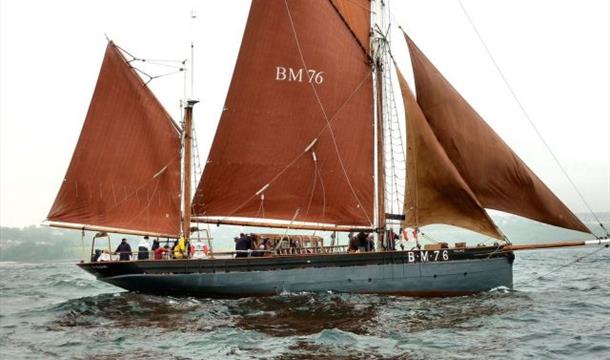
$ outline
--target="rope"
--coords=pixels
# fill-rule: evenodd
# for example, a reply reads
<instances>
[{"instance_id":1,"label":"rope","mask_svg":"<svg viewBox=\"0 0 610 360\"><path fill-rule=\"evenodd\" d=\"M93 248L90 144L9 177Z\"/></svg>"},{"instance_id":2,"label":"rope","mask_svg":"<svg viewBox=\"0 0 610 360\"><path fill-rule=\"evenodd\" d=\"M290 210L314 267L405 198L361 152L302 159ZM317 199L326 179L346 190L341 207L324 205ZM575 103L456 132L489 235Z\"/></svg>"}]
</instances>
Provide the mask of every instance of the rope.
<instances>
[{"instance_id":1,"label":"rope","mask_svg":"<svg viewBox=\"0 0 610 360\"><path fill-rule=\"evenodd\" d=\"M544 145L560 169L580 198L588 210L596 220L601 228L602 228L608 237L610 234L597 216L593 211L586 200L564 168L552 150L531 118L523 105L517 96L511 85L493 56L491 52L483 38L463 4L461 0L457 0L461 8L468 21L479 39L482 45L509 91L525 117L528 121L541 141ZM596 238L600 238L597 235L593 234Z\"/></svg>"},{"instance_id":2,"label":"rope","mask_svg":"<svg viewBox=\"0 0 610 360\"><path fill-rule=\"evenodd\" d=\"M341 156L339 150L333 129L330 125L330 121L314 84L310 83L312 90L321 110L331 137L335 150L337 156L343 173L349 187L361 210L370 224L372 223L356 192L351 182ZM310 71L305 61L302 50L294 24L287 0L284 0L291 28L302 64L306 71Z\"/></svg>"},{"instance_id":3,"label":"rope","mask_svg":"<svg viewBox=\"0 0 610 360\"><path fill-rule=\"evenodd\" d=\"M185 71L184 68L166 64L160 63L161 61L169 62L172 60L147 60L142 58L138 58L133 55L129 52L119 46L115 44L115 48L116 47L132 59L127 61L131 68L147 77L149 79L145 83L147 86L152 80ZM153 76L138 68L130 63L135 61L139 61L144 63L146 62L150 63L154 65L163 66L173 68L178 70L171 72ZM176 60L175 62L181 62Z\"/></svg>"},{"instance_id":4,"label":"rope","mask_svg":"<svg viewBox=\"0 0 610 360\"><path fill-rule=\"evenodd\" d=\"M579 262L584 259L599 252L604 249L610 247L610 244L605 244L604 246L597 249L591 252L579 257L563 265L559 266L548 272L544 274L539 276L533 277L524 281L516 283L520 285L525 285L533 281L541 279L553 273L558 272L562 270L575 263Z\"/></svg>"}]
</instances>

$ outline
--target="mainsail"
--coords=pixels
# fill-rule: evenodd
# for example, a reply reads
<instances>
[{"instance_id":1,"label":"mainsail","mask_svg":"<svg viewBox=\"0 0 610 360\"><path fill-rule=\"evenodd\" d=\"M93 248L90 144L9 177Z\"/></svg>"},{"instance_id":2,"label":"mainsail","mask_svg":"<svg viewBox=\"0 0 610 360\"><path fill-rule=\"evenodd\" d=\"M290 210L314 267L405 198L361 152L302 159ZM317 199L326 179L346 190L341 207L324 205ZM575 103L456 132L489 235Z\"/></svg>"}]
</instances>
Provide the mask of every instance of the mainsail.
<instances>
[{"instance_id":1,"label":"mainsail","mask_svg":"<svg viewBox=\"0 0 610 360\"><path fill-rule=\"evenodd\" d=\"M511 213L556 226L586 232L590 231L546 186L522 161L461 96L423 54L409 37L405 34L410 52L416 87L417 103L436 139L480 204L484 207Z\"/></svg>"},{"instance_id":2,"label":"mainsail","mask_svg":"<svg viewBox=\"0 0 610 360\"><path fill-rule=\"evenodd\" d=\"M413 94L397 66L398 78L403 97L406 114L407 152L407 164L405 204L405 220L404 225L410 227L418 227L436 223L449 224L462 227L500 239L502 236L493 223L457 170L436 138L417 103Z\"/></svg>"},{"instance_id":3,"label":"mainsail","mask_svg":"<svg viewBox=\"0 0 610 360\"><path fill-rule=\"evenodd\" d=\"M89 110L68 170L54 203L48 215L48 220L52 221L95 226L99 228L114 228L175 236L180 233L180 135L176 125L155 97L113 43L109 41Z\"/></svg>"},{"instance_id":4,"label":"mainsail","mask_svg":"<svg viewBox=\"0 0 610 360\"><path fill-rule=\"evenodd\" d=\"M369 1L321 1L299 0L273 1L253 0L234 74L213 144L193 202L193 214L201 216L240 217L304 221L335 224L372 226L374 189L372 72L368 55Z\"/></svg>"}]
</instances>

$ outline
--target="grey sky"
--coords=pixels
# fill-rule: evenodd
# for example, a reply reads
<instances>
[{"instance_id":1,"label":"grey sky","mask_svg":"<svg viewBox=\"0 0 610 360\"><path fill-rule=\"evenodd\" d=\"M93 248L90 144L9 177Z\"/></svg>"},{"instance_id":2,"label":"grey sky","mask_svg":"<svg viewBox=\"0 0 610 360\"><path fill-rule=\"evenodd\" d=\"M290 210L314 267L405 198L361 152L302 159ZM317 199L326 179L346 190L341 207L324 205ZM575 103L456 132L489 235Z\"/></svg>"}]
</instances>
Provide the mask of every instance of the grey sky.
<instances>
[{"instance_id":1,"label":"grey sky","mask_svg":"<svg viewBox=\"0 0 610 360\"><path fill-rule=\"evenodd\" d=\"M119 45L139 57L154 59L182 59L186 57L191 30L197 47L195 63L195 94L202 102L194 109L202 159L206 158L228 87L249 7L249 0L207 1L84 1L0 0L0 223L4 226L23 226L44 220L68 166L92 95L106 43L105 33ZM610 1L589 0L462 0L486 42L526 109L557 156L595 211L609 211L610 200ZM405 28L420 47L453 84L503 138L573 211L582 212L585 208L540 141L512 98L461 10L457 0L392 0L394 20ZM153 81L151 87L174 117L179 118L178 102L183 90L183 76L175 75ZM394 50L405 72L408 65L404 42L394 33ZM193 6L199 18L191 24L188 18ZM157 67L149 70L156 73L168 72L167 68Z\"/></svg>"}]
</instances>

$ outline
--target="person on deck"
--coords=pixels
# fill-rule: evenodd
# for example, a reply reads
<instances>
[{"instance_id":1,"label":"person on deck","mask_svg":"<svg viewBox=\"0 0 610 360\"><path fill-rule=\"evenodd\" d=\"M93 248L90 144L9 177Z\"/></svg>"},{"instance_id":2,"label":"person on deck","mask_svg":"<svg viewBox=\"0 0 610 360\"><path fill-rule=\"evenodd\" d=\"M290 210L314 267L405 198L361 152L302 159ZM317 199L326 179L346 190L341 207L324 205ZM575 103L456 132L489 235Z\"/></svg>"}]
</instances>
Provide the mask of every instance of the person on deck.
<instances>
[{"instance_id":1,"label":"person on deck","mask_svg":"<svg viewBox=\"0 0 610 360\"><path fill-rule=\"evenodd\" d=\"M153 252L160 247L160 243L158 239L154 239L156 240L153 240L153 245L152 243L151 251Z\"/></svg>"},{"instance_id":2,"label":"person on deck","mask_svg":"<svg viewBox=\"0 0 610 360\"><path fill-rule=\"evenodd\" d=\"M181 235L178 241L178 244L175 246L173 254L175 259L183 259L187 257L187 250L186 239L182 236Z\"/></svg>"},{"instance_id":3,"label":"person on deck","mask_svg":"<svg viewBox=\"0 0 610 360\"><path fill-rule=\"evenodd\" d=\"M130 260L131 252L131 248L126 238L123 238L121 242L118 246L115 251L116 254L117 252L120 256L120 261L126 261Z\"/></svg>"},{"instance_id":4,"label":"person on deck","mask_svg":"<svg viewBox=\"0 0 610 360\"><path fill-rule=\"evenodd\" d=\"M358 249L359 252L363 252L367 251L368 241L368 236L365 232L361 232L356 236Z\"/></svg>"},{"instance_id":5,"label":"person on deck","mask_svg":"<svg viewBox=\"0 0 610 360\"><path fill-rule=\"evenodd\" d=\"M392 251L396 250L396 241L397 241L399 237L393 230L394 229L390 229L387 233L387 246L386 250ZM400 229L399 233L403 231Z\"/></svg>"},{"instance_id":6,"label":"person on deck","mask_svg":"<svg viewBox=\"0 0 610 360\"><path fill-rule=\"evenodd\" d=\"M164 247L160 247L160 246L154 250L154 259L156 260L160 260L165 258L165 254L167 254L171 252L169 245L165 245Z\"/></svg>"},{"instance_id":7,"label":"person on deck","mask_svg":"<svg viewBox=\"0 0 610 360\"><path fill-rule=\"evenodd\" d=\"M148 236L144 236L144 237L140 242L138 245L138 260L145 260L149 259L150 255L149 255L151 248L151 247Z\"/></svg>"},{"instance_id":8,"label":"person on deck","mask_svg":"<svg viewBox=\"0 0 610 360\"><path fill-rule=\"evenodd\" d=\"M358 250L358 238L351 233L350 232L351 236L349 234L348 237L349 239L348 252L357 252Z\"/></svg>"},{"instance_id":9,"label":"person on deck","mask_svg":"<svg viewBox=\"0 0 610 360\"><path fill-rule=\"evenodd\" d=\"M367 237L366 247L366 251L368 252L375 251L375 243L373 234L369 234Z\"/></svg>"},{"instance_id":10,"label":"person on deck","mask_svg":"<svg viewBox=\"0 0 610 360\"><path fill-rule=\"evenodd\" d=\"M242 233L239 238L236 238L235 247L236 253L236 257L245 257L249 256L247 251L251 249L252 245L251 243L251 239L244 234Z\"/></svg>"},{"instance_id":11,"label":"person on deck","mask_svg":"<svg viewBox=\"0 0 610 360\"><path fill-rule=\"evenodd\" d=\"M105 248L97 259L96 261L99 262L110 261L112 260L110 255L109 250L106 249Z\"/></svg>"}]
</instances>

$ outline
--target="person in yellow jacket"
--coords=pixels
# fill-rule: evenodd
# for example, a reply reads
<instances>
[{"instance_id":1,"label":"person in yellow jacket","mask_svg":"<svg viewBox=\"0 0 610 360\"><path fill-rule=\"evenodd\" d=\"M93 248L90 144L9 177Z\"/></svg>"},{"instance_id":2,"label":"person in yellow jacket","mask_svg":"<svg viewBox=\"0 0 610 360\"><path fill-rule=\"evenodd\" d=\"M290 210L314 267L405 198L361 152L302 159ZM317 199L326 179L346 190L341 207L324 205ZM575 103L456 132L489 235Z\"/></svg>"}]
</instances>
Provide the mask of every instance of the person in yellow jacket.
<instances>
[{"instance_id":1,"label":"person in yellow jacket","mask_svg":"<svg viewBox=\"0 0 610 360\"><path fill-rule=\"evenodd\" d=\"M177 244L174 249L174 258L177 259L182 259L187 257L187 253L186 240L183 235L181 235Z\"/></svg>"}]
</instances>

